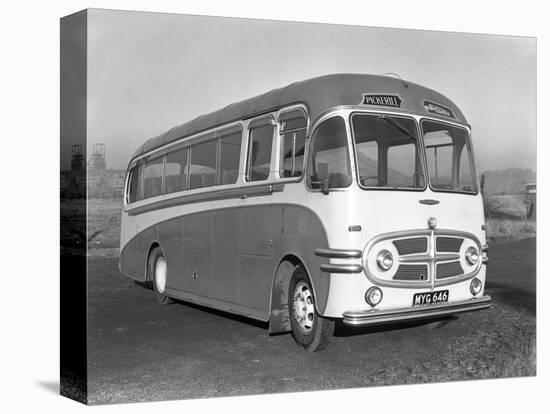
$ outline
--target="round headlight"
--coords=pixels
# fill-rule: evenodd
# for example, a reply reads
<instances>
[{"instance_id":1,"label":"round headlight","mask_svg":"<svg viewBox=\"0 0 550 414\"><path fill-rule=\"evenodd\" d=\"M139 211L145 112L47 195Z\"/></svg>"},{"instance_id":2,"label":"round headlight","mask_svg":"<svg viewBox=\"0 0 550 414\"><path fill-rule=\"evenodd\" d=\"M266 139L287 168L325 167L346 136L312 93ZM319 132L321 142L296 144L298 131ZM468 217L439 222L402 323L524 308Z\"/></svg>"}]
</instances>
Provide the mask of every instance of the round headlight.
<instances>
[{"instance_id":1,"label":"round headlight","mask_svg":"<svg viewBox=\"0 0 550 414\"><path fill-rule=\"evenodd\" d=\"M475 296L481 292L482 286L482 282L477 278L473 278L470 285L470 292L471 292L473 296Z\"/></svg>"},{"instance_id":2,"label":"round headlight","mask_svg":"<svg viewBox=\"0 0 550 414\"><path fill-rule=\"evenodd\" d=\"M390 251L386 250L383 250L379 253L378 253L376 261L378 266L381 270L386 271L390 269L392 267L393 263L393 257Z\"/></svg>"},{"instance_id":3,"label":"round headlight","mask_svg":"<svg viewBox=\"0 0 550 414\"><path fill-rule=\"evenodd\" d=\"M365 299L369 305L373 306L373 307L377 305L382 300L383 296L381 289L375 286L368 289L365 295Z\"/></svg>"},{"instance_id":4,"label":"round headlight","mask_svg":"<svg viewBox=\"0 0 550 414\"><path fill-rule=\"evenodd\" d=\"M471 246L467 248L465 253L465 257L467 261L470 265L474 265L478 263L480 257L479 256L479 252L476 247Z\"/></svg>"}]
</instances>

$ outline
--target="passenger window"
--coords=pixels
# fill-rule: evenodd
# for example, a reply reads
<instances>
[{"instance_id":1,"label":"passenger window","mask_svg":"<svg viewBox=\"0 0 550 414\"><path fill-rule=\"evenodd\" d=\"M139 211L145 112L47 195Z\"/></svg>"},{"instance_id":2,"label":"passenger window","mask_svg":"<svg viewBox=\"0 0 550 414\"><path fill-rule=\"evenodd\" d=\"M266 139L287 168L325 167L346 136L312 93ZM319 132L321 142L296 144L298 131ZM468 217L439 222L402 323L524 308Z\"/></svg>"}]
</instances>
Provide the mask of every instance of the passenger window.
<instances>
[{"instance_id":1,"label":"passenger window","mask_svg":"<svg viewBox=\"0 0 550 414\"><path fill-rule=\"evenodd\" d=\"M221 132L220 145L220 177L219 182L222 184L231 184L236 183L238 176L240 156L242 136L242 131L240 127L237 129L233 129Z\"/></svg>"},{"instance_id":2,"label":"passenger window","mask_svg":"<svg viewBox=\"0 0 550 414\"><path fill-rule=\"evenodd\" d=\"M282 114L279 120L280 124L281 141L280 170L280 178L294 177L298 177L302 175L304 158L305 141L307 124L307 118L302 110L295 110Z\"/></svg>"},{"instance_id":3,"label":"passenger window","mask_svg":"<svg viewBox=\"0 0 550 414\"><path fill-rule=\"evenodd\" d=\"M311 140L307 171L307 183L310 188L317 189L322 189L324 180L327 180L328 188L339 188L348 187L352 181L347 138L345 124L344 120L340 117L333 117L323 122L315 131Z\"/></svg>"},{"instance_id":4,"label":"passenger window","mask_svg":"<svg viewBox=\"0 0 550 414\"><path fill-rule=\"evenodd\" d=\"M187 169L188 157L188 148L183 148L169 153L167 156L165 168L165 194L181 191L187 189L187 177L188 173Z\"/></svg>"},{"instance_id":5,"label":"passenger window","mask_svg":"<svg viewBox=\"0 0 550 414\"><path fill-rule=\"evenodd\" d=\"M157 157L149 160L145 163L143 175L144 187L144 198L148 198L160 195L162 191L163 162L163 157Z\"/></svg>"},{"instance_id":6,"label":"passenger window","mask_svg":"<svg viewBox=\"0 0 550 414\"><path fill-rule=\"evenodd\" d=\"M190 175L190 189L193 189L212 186L216 184L216 161L217 139L196 144L191 147L191 160L189 173Z\"/></svg>"},{"instance_id":7,"label":"passenger window","mask_svg":"<svg viewBox=\"0 0 550 414\"><path fill-rule=\"evenodd\" d=\"M139 164L133 167L130 172L129 184L128 193L128 202L131 203L138 201L140 199L141 177L142 166L140 162Z\"/></svg>"},{"instance_id":8,"label":"passenger window","mask_svg":"<svg viewBox=\"0 0 550 414\"><path fill-rule=\"evenodd\" d=\"M274 127L267 119L259 121L262 123L256 125L252 124L249 134L248 153L247 178L248 181L257 181L266 180L269 176Z\"/></svg>"}]
</instances>

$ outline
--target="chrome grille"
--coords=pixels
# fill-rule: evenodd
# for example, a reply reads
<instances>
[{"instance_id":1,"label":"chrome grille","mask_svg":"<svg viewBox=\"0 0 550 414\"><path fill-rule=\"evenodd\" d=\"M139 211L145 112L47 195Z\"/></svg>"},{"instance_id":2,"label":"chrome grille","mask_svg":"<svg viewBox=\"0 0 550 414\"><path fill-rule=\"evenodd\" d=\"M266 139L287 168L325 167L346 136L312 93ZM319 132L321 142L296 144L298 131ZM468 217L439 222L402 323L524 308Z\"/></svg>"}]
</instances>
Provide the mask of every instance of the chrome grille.
<instances>
[{"instance_id":1,"label":"chrome grille","mask_svg":"<svg viewBox=\"0 0 550 414\"><path fill-rule=\"evenodd\" d=\"M441 236L436 238L436 250L439 252L456 252L458 253L463 242L463 238L451 237L447 237Z\"/></svg>"},{"instance_id":2,"label":"chrome grille","mask_svg":"<svg viewBox=\"0 0 550 414\"><path fill-rule=\"evenodd\" d=\"M399 267L396 273L393 277L393 280L408 281L427 281L427 272L428 270L427 265L407 265L403 264L399 266Z\"/></svg>"},{"instance_id":3,"label":"chrome grille","mask_svg":"<svg viewBox=\"0 0 550 414\"><path fill-rule=\"evenodd\" d=\"M464 270L461 265L459 261L452 261L454 262L439 263L437 264L436 273L436 279L442 279L458 276L463 274Z\"/></svg>"},{"instance_id":4,"label":"chrome grille","mask_svg":"<svg viewBox=\"0 0 550 414\"><path fill-rule=\"evenodd\" d=\"M482 246L474 234L466 232L443 229L421 229L417 230L398 231L382 234L371 239L367 245L363 256L365 261L364 268L369 279L380 286L405 287L413 286L427 288L433 288L459 282L470 278L477 274L481 268L481 262L473 268L462 264L461 250L465 243L471 244L473 241L480 251ZM393 273L384 275L377 266L375 258L380 250L389 244L395 249L395 263Z\"/></svg>"},{"instance_id":5,"label":"chrome grille","mask_svg":"<svg viewBox=\"0 0 550 414\"><path fill-rule=\"evenodd\" d=\"M414 238L401 239L393 241L393 243L397 250L400 255L405 255L419 253L425 253L427 250L427 237L416 237Z\"/></svg>"}]
</instances>

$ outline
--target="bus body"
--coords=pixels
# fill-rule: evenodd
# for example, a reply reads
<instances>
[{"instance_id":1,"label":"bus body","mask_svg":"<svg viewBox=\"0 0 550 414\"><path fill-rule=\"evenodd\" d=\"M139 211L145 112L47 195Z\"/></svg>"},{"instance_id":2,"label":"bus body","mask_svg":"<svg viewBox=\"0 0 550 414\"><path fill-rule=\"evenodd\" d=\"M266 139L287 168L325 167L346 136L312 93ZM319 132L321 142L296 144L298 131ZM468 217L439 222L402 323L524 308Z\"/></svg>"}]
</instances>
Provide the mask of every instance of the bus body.
<instances>
[{"instance_id":1,"label":"bus body","mask_svg":"<svg viewBox=\"0 0 550 414\"><path fill-rule=\"evenodd\" d=\"M120 272L133 279L152 282L159 303L168 303L175 298L269 322L269 333L292 331L296 341L310 351L321 349L328 343L336 320L354 326L442 316L490 307L490 297L484 295L487 254L483 206L470 138L470 127L459 108L439 92L399 79L372 75L340 74L312 78L229 106L172 129L142 145L131 158L126 179L121 226Z\"/></svg>"}]
</instances>

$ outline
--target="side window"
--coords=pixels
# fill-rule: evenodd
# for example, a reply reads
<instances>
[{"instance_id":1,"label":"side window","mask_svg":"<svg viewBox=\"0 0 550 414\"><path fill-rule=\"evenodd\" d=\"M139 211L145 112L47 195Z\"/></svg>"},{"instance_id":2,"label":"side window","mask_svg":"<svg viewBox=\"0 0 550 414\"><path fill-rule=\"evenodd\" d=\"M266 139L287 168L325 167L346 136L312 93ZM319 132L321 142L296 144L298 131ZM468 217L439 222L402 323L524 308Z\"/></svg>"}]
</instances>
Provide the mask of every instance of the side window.
<instances>
[{"instance_id":1,"label":"side window","mask_svg":"<svg viewBox=\"0 0 550 414\"><path fill-rule=\"evenodd\" d=\"M252 123L249 130L248 154L247 169L247 181L257 181L266 180L269 176L274 127L269 121L269 119L264 119L256 123Z\"/></svg>"},{"instance_id":2,"label":"side window","mask_svg":"<svg viewBox=\"0 0 550 414\"><path fill-rule=\"evenodd\" d=\"M143 190L144 198L154 197L160 195L162 191L163 163L163 156L150 159L145 163L143 174L144 188Z\"/></svg>"},{"instance_id":3,"label":"side window","mask_svg":"<svg viewBox=\"0 0 550 414\"><path fill-rule=\"evenodd\" d=\"M314 132L311 140L307 171L307 183L310 188L315 189L321 189L323 185L323 181L328 180L328 188L341 188L348 187L352 181L347 137L344 119L340 117L336 116L321 123Z\"/></svg>"},{"instance_id":4,"label":"side window","mask_svg":"<svg viewBox=\"0 0 550 414\"><path fill-rule=\"evenodd\" d=\"M212 186L216 184L216 164L217 140L211 140L199 143L191 146L191 160L189 173L190 175L190 189L193 189Z\"/></svg>"},{"instance_id":5,"label":"side window","mask_svg":"<svg viewBox=\"0 0 550 414\"><path fill-rule=\"evenodd\" d=\"M165 173L165 194L181 191L187 189L188 163L188 148L183 148L169 153L166 158Z\"/></svg>"},{"instance_id":6,"label":"side window","mask_svg":"<svg viewBox=\"0 0 550 414\"><path fill-rule=\"evenodd\" d=\"M128 203L132 203L138 201L140 198L141 179L142 165L140 162L139 164L135 166L131 169L130 174L128 188L128 197L127 199Z\"/></svg>"},{"instance_id":7,"label":"side window","mask_svg":"<svg viewBox=\"0 0 550 414\"><path fill-rule=\"evenodd\" d=\"M237 129L232 129L225 131L221 131L220 146L220 166L219 171L220 175L219 180L219 184L231 184L236 183L238 176L240 156L242 136L242 130L240 127Z\"/></svg>"},{"instance_id":8,"label":"side window","mask_svg":"<svg viewBox=\"0 0 550 414\"><path fill-rule=\"evenodd\" d=\"M281 178L294 177L298 177L302 175L304 159L305 140L307 124L307 119L305 113L301 110L294 110L282 114L279 120L280 124L281 142L280 166L279 167Z\"/></svg>"}]
</instances>

